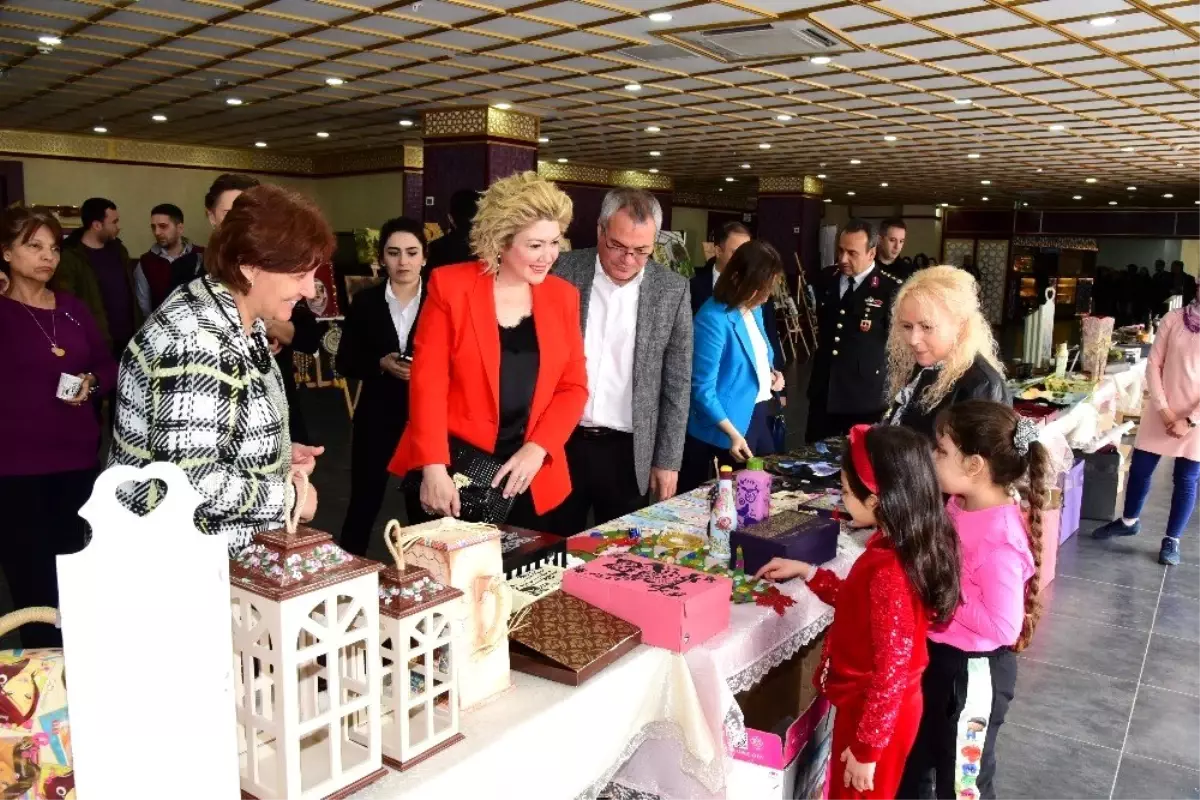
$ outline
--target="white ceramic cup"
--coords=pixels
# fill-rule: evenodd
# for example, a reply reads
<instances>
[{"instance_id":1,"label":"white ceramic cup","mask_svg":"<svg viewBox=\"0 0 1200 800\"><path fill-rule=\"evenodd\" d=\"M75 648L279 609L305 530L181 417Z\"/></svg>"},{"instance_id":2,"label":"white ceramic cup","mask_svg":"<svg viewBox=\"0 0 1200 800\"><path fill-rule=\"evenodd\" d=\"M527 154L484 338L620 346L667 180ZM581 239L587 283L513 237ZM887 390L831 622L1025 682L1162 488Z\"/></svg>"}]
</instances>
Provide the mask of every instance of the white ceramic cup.
<instances>
[{"instance_id":1,"label":"white ceramic cup","mask_svg":"<svg viewBox=\"0 0 1200 800\"><path fill-rule=\"evenodd\" d=\"M56 393L56 397L61 400L68 401L72 400L78 395L83 383L82 379L78 376L65 373L61 373Z\"/></svg>"}]
</instances>

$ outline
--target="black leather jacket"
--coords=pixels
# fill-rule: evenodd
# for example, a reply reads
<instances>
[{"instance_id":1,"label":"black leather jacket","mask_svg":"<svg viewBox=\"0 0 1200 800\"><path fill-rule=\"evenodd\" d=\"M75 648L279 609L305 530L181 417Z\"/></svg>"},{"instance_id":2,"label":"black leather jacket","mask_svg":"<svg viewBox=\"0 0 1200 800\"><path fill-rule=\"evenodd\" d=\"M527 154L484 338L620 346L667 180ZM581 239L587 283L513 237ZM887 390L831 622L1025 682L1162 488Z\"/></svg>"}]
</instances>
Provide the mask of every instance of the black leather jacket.
<instances>
[{"instance_id":1,"label":"black leather jacket","mask_svg":"<svg viewBox=\"0 0 1200 800\"><path fill-rule=\"evenodd\" d=\"M937 372L929 369L921 376L910 403L901 409L893 399L886 416L889 422L906 426L934 439L934 425L937 415L943 410L954 404L973 399L990 400L1012 405L1012 398L1002 375L981 356L977 355L973 363L937 405L927 411L922 406L920 400L936 379ZM910 383L922 370L917 365L910 376Z\"/></svg>"}]
</instances>

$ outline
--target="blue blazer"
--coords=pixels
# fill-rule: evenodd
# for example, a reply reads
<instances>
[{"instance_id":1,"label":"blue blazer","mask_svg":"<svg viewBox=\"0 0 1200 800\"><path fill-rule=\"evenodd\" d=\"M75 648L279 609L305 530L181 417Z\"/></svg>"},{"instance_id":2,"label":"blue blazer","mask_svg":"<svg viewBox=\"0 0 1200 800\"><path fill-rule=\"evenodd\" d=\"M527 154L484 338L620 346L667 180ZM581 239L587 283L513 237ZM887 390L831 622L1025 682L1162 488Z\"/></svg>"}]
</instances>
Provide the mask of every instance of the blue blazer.
<instances>
[{"instance_id":1,"label":"blue blazer","mask_svg":"<svg viewBox=\"0 0 1200 800\"><path fill-rule=\"evenodd\" d=\"M731 445L729 437L718 428L718 423L727 418L742 435L747 432L759 390L759 383L749 331L741 312L710 298L698 311L693 322L694 343L691 402L687 434L714 446L728 449ZM766 343L768 364L773 364L773 348L765 330L761 308L753 310L753 318Z\"/></svg>"}]
</instances>

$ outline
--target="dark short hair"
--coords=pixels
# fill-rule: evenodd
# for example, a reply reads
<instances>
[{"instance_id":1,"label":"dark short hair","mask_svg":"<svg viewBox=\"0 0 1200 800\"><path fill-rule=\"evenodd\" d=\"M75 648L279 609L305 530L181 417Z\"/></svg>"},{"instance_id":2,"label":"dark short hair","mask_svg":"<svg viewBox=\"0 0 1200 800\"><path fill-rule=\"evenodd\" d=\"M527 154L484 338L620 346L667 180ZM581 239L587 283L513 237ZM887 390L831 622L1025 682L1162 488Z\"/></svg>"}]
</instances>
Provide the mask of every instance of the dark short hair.
<instances>
[{"instance_id":1,"label":"dark short hair","mask_svg":"<svg viewBox=\"0 0 1200 800\"><path fill-rule=\"evenodd\" d=\"M214 180L205 196L205 209L212 211L221 194L231 190L244 191L260 185L260 181L252 176L240 173L224 173Z\"/></svg>"},{"instance_id":2,"label":"dark short hair","mask_svg":"<svg viewBox=\"0 0 1200 800\"><path fill-rule=\"evenodd\" d=\"M713 291L714 299L732 309L747 304L765 291L770 290L783 272L782 261L778 253L769 243L759 240L752 240L737 249L720 275Z\"/></svg>"},{"instance_id":3,"label":"dark short hair","mask_svg":"<svg viewBox=\"0 0 1200 800\"><path fill-rule=\"evenodd\" d=\"M62 240L62 229L58 219L44 207L27 207L18 205L0 211L0 248L11 248L29 242L42 227L48 228L56 242ZM0 259L0 270L7 274L10 270L8 263Z\"/></svg>"},{"instance_id":4,"label":"dark short hair","mask_svg":"<svg viewBox=\"0 0 1200 800\"><path fill-rule=\"evenodd\" d=\"M377 247L377 255L379 262L383 263L384 253L387 241L394 233L410 233L420 244L423 255L427 252L427 244L423 224L407 217L397 217L389 220L381 227Z\"/></svg>"},{"instance_id":5,"label":"dark short hair","mask_svg":"<svg viewBox=\"0 0 1200 800\"><path fill-rule=\"evenodd\" d=\"M867 250L872 249L877 246L879 239L879 234L869 222L860 218L852 218L843 226L838 235L839 239L844 235L850 233L864 233L867 238Z\"/></svg>"},{"instance_id":6,"label":"dark short hair","mask_svg":"<svg viewBox=\"0 0 1200 800\"><path fill-rule=\"evenodd\" d=\"M184 216L182 210L174 204L164 203L155 206L151 212L151 217L159 215L169 216L175 224L182 224L184 221Z\"/></svg>"},{"instance_id":7,"label":"dark short hair","mask_svg":"<svg viewBox=\"0 0 1200 800\"><path fill-rule=\"evenodd\" d=\"M117 206L110 200L100 197L94 197L85 200L80 209L80 215L82 226L85 230L89 229L94 222L104 223L108 209L116 210Z\"/></svg>"},{"instance_id":8,"label":"dark short hair","mask_svg":"<svg viewBox=\"0 0 1200 800\"><path fill-rule=\"evenodd\" d=\"M907 230L906 225L903 219L893 217L885 219L879 225L879 233L885 237L889 229L894 228L898 228L905 231Z\"/></svg>"},{"instance_id":9,"label":"dark short hair","mask_svg":"<svg viewBox=\"0 0 1200 800\"><path fill-rule=\"evenodd\" d=\"M1165 269L1166 263L1164 259L1156 259L1154 263L1154 266L1162 265Z\"/></svg>"},{"instance_id":10,"label":"dark short hair","mask_svg":"<svg viewBox=\"0 0 1200 800\"><path fill-rule=\"evenodd\" d=\"M244 265L252 265L269 272L294 274L306 272L330 262L336 243L331 227L315 204L300 194L269 184L248 188L236 200L221 225L215 227L204 255L207 273L233 290L244 294L250 287L240 269Z\"/></svg>"},{"instance_id":11,"label":"dark short hair","mask_svg":"<svg viewBox=\"0 0 1200 800\"><path fill-rule=\"evenodd\" d=\"M1171 268L1173 269L1177 266L1181 268L1181 270L1185 266L1183 260L1173 260L1171 263Z\"/></svg>"},{"instance_id":12,"label":"dark short hair","mask_svg":"<svg viewBox=\"0 0 1200 800\"><path fill-rule=\"evenodd\" d=\"M733 235L742 235L753 238L747 226L740 222L734 221L726 223L719 228L714 238L714 244L721 246Z\"/></svg>"},{"instance_id":13,"label":"dark short hair","mask_svg":"<svg viewBox=\"0 0 1200 800\"><path fill-rule=\"evenodd\" d=\"M455 192L451 197L449 207L449 213L456 226L460 228L469 227L478 210L479 192L468 189L464 189Z\"/></svg>"}]
</instances>

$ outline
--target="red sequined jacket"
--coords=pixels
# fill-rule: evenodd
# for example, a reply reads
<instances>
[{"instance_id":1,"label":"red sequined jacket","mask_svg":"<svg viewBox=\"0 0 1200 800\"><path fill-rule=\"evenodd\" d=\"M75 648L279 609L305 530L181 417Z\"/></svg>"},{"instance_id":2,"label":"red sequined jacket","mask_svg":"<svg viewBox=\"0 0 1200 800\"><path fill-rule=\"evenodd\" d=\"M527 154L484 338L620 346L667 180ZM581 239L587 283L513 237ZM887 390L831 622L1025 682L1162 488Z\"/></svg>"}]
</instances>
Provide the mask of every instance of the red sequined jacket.
<instances>
[{"instance_id":1,"label":"red sequined jacket","mask_svg":"<svg viewBox=\"0 0 1200 800\"><path fill-rule=\"evenodd\" d=\"M841 714L851 713L858 717L856 741L850 747L856 759L863 763L876 762L891 739L902 699L909 688L918 687L928 660L926 637L928 613L906 575L891 544L882 533L876 532L844 581L828 569L818 569L807 585L822 601L835 608L834 619L828 631L821 664L813 680Z\"/></svg>"}]
</instances>

